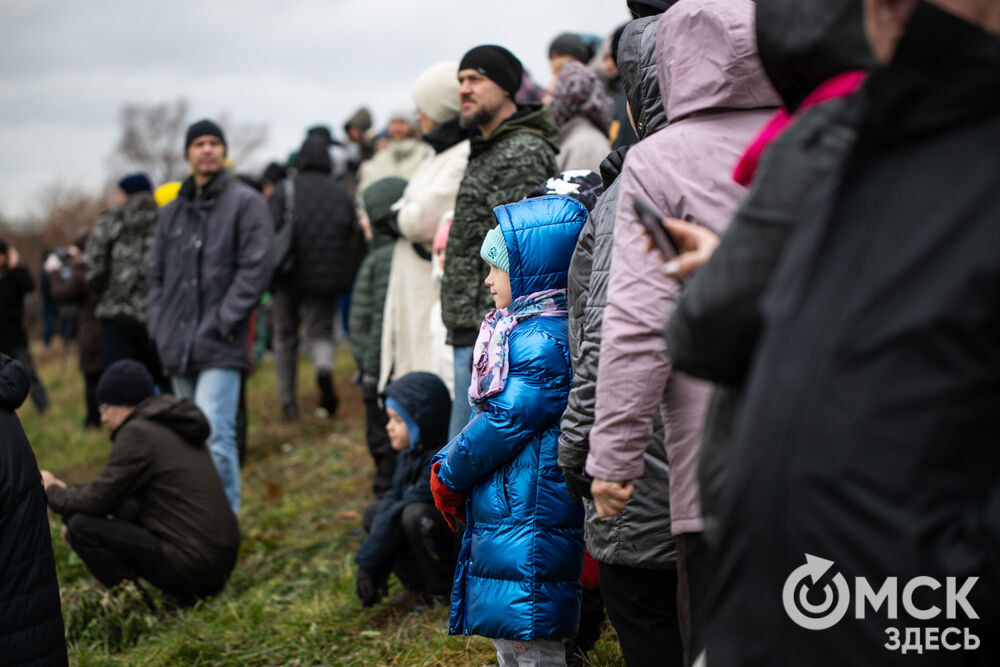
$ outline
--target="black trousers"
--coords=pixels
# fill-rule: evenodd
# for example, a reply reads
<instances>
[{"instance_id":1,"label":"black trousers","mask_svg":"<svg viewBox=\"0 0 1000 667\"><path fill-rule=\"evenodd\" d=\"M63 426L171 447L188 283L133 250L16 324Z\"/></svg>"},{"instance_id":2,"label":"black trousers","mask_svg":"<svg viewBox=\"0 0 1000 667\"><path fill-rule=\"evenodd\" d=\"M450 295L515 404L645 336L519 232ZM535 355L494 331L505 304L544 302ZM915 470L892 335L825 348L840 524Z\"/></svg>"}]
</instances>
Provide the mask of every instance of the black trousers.
<instances>
[{"instance_id":1,"label":"black trousers","mask_svg":"<svg viewBox=\"0 0 1000 667\"><path fill-rule=\"evenodd\" d=\"M138 524L119 518L105 518L82 514L73 514L67 518L68 541L92 575L106 587L111 588L125 580L139 581L140 577L183 603L193 602L196 598L213 593L221 587L192 584L166 560L161 539Z\"/></svg>"},{"instance_id":2,"label":"black trousers","mask_svg":"<svg viewBox=\"0 0 1000 667\"><path fill-rule=\"evenodd\" d=\"M375 497L379 498L391 487L396 465L396 452L392 449L386 429L387 417L385 411L379 404L377 391L374 387L370 388L362 387L362 394L366 415L366 442L374 463L375 468L372 486Z\"/></svg>"},{"instance_id":3,"label":"black trousers","mask_svg":"<svg viewBox=\"0 0 1000 667\"><path fill-rule=\"evenodd\" d=\"M691 665L702 649L703 603L706 578L704 567L707 554L707 548L703 533L685 533L676 536L678 588L677 601L680 626L685 649L685 665Z\"/></svg>"},{"instance_id":4,"label":"black trousers","mask_svg":"<svg viewBox=\"0 0 1000 667\"><path fill-rule=\"evenodd\" d=\"M678 586L677 571L672 569L644 569L603 563L599 563L600 587L608 617L617 632L624 660L628 667L679 667L684 664L684 650L678 616L677 598Z\"/></svg>"},{"instance_id":5,"label":"black trousers","mask_svg":"<svg viewBox=\"0 0 1000 667\"><path fill-rule=\"evenodd\" d=\"M86 414L85 422L85 426L99 428L101 423L98 401L96 397L96 388L102 372L96 372L94 373L84 373Z\"/></svg>"},{"instance_id":6,"label":"black trousers","mask_svg":"<svg viewBox=\"0 0 1000 667\"><path fill-rule=\"evenodd\" d=\"M407 590L428 595L450 597L454 573L461 544L461 532L453 533L438 510L430 503L412 503L403 510L400 521L400 525L404 538L393 560L393 571ZM381 501L375 499L364 509L363 522L365 530L369 531Z\"/></svg>"},{"instance_id":7,"label":"black trousers","mask_svg":"<svg viewBox=\"0 0 1000 667\"><path fill-rule=\"evenodd\" d=\"M144 324L123 320L100 319L101 349L104 368L108 368L114 362L123 359L133 359L143 364L153 377L154 383L165 393L170 393L171 384L163 372L155 344L149 336Z\"/></svg>"}]
</instances>

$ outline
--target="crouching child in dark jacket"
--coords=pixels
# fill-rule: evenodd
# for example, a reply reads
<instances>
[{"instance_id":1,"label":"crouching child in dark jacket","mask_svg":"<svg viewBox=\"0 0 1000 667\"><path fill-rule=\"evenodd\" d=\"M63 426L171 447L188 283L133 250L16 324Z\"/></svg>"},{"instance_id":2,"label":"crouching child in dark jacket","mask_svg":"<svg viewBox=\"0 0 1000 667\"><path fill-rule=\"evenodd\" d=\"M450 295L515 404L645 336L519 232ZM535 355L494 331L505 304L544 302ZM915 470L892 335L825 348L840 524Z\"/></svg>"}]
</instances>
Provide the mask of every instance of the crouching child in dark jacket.
<instances>
[{"instance_id":1,"label":"crouching child in dark jacket","mask_svg":"<svg viewBox=\"0 0 1000 667\"><path fill-rule=\"evenodd\" d=\"M460 433L434 457L431 484L437 506L448 517L464 516L467 525L454 579L449 633L493 638L500 667L522 664L566 665L565 641L577 635L580 614L581 576L584 555L582 506L570 499L557 459L560 422L572 381L569 355L566 290L569 262L588 211L583 204L567 196L544 196L493 209L499 225L487 233L480 254L491 266L486 280L497 308L485 316L473 353L472 381L468 393L474 415Z\"/></svg>"},{"instance_id":2,"label":"crouching child in dark jacket","mask_svg":"<svg viewBox=\"0 0 1000 667\"><path fill-rule=\"evenodd\" d=\"M107 464L91 483L69 486L46 471L41 472L50 508L63 516L67 529L64 536L90 572L109 589L123 581L145 579L179 604L187 604L222 590L236 561L239 542L238 524L206 445L210 424L192 401L166 395L154 396L153 378L141 363L126 359L108 366L96 389L102 421L111 428L112 449Z\"/></svg>"},{"instance_id":3,"label":"crouching child in dark jacket","mask_svg":"<svg viewBox=\"0 0 1000 667\"><path fill-rule=\"evenodd\" d=\"M385 582L390 572L394 572L407 590L419 595L417 605L428 606L446 603L459 549L458 541L441 514L435 509L430 488L430 460L446 442L451 405L450 395L444 383L434 374L412 371L387 386L383 395L389 419L386 428L392 448L398 453L392 485L381 498L374 501L365 509L363 521L368 534L354 560L358 565L356 592L364 607L378 602L386 589Z\"/></svg>"}]
</instances>

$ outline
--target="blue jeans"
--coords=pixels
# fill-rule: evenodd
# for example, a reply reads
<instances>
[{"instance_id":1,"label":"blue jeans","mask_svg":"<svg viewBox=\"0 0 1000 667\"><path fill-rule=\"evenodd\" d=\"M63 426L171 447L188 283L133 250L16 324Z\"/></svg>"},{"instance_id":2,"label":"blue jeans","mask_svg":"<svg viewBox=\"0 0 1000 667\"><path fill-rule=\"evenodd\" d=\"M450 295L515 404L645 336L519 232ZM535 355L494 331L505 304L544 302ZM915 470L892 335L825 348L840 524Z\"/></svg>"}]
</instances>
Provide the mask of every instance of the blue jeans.
<instances>
[{"instance_id":1,"label":"blue jeans","mask_svg":"<svg viewBox=\"0 0 1000 667\"><path fill-rule=\"evenodd\" d=\"M455 396L452 406L449 425L449 441L453 439L460 433L471 417L471 408L468 398L468 390L471 383L471 366L473 346L453 347L454 377Z\"/></svg>"},{"instance_id":2,"label":"blue jeans","mask_svg":"<svg viewBox=\"0 0 1000 667\"><path fill-rule=\"evenodd\" d=\"M236 439L236 424L241 375L238 370L225 368L209 368L196 374L171 377L174 394L179 397L192 399L208 420L211 430L208 442L209 451L223 485L226 495L235 514L239 509L241 496L239 456Z\"/></svg>"}]
</instances>

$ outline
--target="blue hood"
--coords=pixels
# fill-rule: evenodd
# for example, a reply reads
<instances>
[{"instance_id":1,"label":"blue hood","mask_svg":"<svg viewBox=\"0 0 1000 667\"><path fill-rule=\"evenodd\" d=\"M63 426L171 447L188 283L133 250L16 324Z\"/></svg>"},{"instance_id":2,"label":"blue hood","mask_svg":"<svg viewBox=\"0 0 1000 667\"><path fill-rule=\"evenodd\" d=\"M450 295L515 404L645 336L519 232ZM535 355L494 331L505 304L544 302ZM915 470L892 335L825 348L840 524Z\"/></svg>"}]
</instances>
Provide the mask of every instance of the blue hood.
<instances>
[{"instance_id":1,"label":"blue hood","mask_svg":"<svg viewBox=\"0 0 1000 667\"><path fill-rule=\"evenodd\" d=\"M535 198L496 207L494 212L507 246L510 268L509 272L513 299L544 290L566 288L568 269L581 230L588 217L587 209L582 203L568 196L554 195Z\"/></svg>"}]
</instances>

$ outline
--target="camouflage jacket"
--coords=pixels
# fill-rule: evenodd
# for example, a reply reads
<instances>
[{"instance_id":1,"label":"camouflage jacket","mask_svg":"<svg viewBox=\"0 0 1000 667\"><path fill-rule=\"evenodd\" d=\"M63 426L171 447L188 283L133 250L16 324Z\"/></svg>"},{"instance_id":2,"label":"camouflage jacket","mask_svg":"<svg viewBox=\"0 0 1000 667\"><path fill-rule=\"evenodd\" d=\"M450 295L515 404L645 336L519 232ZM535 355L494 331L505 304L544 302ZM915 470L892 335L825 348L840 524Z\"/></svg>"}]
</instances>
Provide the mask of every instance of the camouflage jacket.
<instances>
[{"instance_id":1,"label":"camouflage jacket","mask_svg":"<svg viewBox=\"0 0 1000 667\"><path fill-rule=\"evenodd\" d=\"M446 248L444 275L441 288L442 318L448 330L448 343L458 346L473 346L483 317L493 306L489 290L484 284L489 267L480 257L480 247L487 232L498 224L492 212L494 207L518 201L556 173L555 155L558 150L558 130L548 110L539 104L518 106L518 112L506 120L488 137L476 136L472 138L469 162L457 194L455 212Z\"/></svg>"},{"instance_id":2,"label":"camouflage jacket","mask_svg":"<svg viewBox=\"0 0 1000 667\"><path fill-rule=\"evenodd\" d=\"M142 323L146 322L147 276L151 249L158 213L156 204L151 193L138 193L131 196L123 205L107 211L100 216L87 242L83 258L87 285L97 300L96 315L102 319L116 319Z\"/></svg>"}]
</instances>

